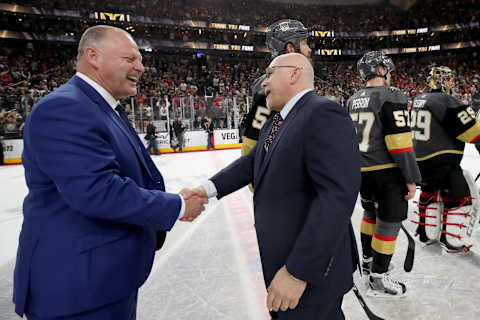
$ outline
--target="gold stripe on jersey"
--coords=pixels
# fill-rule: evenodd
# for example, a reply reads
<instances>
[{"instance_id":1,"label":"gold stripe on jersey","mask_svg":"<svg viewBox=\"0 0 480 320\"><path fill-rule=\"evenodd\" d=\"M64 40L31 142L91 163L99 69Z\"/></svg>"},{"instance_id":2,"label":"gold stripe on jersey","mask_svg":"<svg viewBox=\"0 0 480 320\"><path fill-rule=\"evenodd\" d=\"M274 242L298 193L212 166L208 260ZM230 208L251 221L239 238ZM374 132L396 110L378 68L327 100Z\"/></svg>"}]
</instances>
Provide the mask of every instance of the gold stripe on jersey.
<instances>
[{"instance_id":1,"label":"gold stripe on jersey","mask_svg":"<svg viewBox=\"0 0 480 320\"><path fill-rule=\"evenodd\" d=\"M480 120L476 118L476 122L475 125L474 125L464 132L456 137L458 140L469 143L472 143L476 141L480 138Z\"/></svg>"},{"instance_id":2,"label":"gold stripe on jersey","mask_svg":"<svg viewBox=\"0 0 480 320\"><path fill-rule=\"evenodd\" d=\"M390 151L402 149L408 149L413 147L412 134L411 132L406 132L402 133L399 133L386 135L385 138L385 142L388 150Z\"/></svg>"},{"instance_id":3,"label":"gold stripe on jersey","mask_svg":"<svg viewBox=\"0 0 480 320\"><path fill-rule=\"evenodd\" d=\"M365 172L379 170L384 169L397 167L397 164L393 163L388 163L390 164L374 165L376 166L363 167L361 168L361 172Z\"/></svg>"},{"instance_id":4,"label":"gold stripe on jersey","mask_svg":"<svg viewBox=\"0 0 480 320\"><path fill-rule=\"evenodd\" d=\"M418 161L422 161L427 160L436 156L443 154L458 154L463 155L464 152L459 150L443 150L431 154L424 157L418 158L415 159Z\"/></svg>"}]
</instances>

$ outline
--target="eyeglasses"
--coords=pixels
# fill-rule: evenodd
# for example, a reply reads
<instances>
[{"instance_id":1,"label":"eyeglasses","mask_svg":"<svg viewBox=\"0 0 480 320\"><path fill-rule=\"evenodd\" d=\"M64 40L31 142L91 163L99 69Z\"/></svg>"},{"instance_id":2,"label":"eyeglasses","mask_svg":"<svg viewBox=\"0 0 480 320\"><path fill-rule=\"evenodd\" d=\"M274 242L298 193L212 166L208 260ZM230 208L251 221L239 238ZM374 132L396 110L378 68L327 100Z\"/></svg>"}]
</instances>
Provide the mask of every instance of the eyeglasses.
<instances>
[{"instance_id":1,"label":"eyeglasses","mask_svg":"<svg viewBox=\"0 0 480 320\"><path fill-rule=\"evenodd\" d=\"M272 75L274 70L272 69L279 68L294 68L295 70L299 69L303 69L303 67L301 67L290 65L279 65L275 66L271 66L266 68L266 78L268 79Z\"/></svg>"}]
</instances>

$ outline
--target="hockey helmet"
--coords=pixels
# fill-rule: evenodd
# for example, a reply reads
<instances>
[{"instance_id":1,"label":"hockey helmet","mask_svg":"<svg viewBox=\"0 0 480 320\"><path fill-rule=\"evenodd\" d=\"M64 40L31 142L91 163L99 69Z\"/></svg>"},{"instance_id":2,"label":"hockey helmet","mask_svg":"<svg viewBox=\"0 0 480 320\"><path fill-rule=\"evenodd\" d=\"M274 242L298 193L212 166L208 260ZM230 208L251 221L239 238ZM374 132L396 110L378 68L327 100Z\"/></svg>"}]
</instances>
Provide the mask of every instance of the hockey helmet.
<instances>
[{"instance_id":1,"label":"hockey helmet","mask_svg":"<svg viewBox=\"0 0 480 320\"><path fill-rule=\"evenodd\" d=\"M288 19L283 19L278 21L277 21L268 27L266 38L266 44L268 47L273 58L284 53L285 53L285 48L288 43L291 43L295 47L297 51L300 51L300 40L303 39L308 38L308 30L300 21Z\"/></svg>"},{"instance_id":2,"label":"hockey helmet","mask_svg":"<svg viewBox=\"0 0 480 320\"><path fill-rule=\"evenodd\" d=\"M444 66L440 66L438 67L432 67L427 78L427 83L428 87L432 90L437 90L448 93L451 89L446 87L444 82L450 80L455 77L455 72L448 67Z\"/></svg>"},{"instance_id":3,"label":"hockey helmet","mask_svg":"<svg viewBox=\"0 0 480 320\"><path fill-rule=\"evenodd\" d=\"M394 71L395 67L392 60L381 51L372 51L364 54L357 64L357 68L359 72L362 79L367 80L379 76L376 69L378 65L385 67L390 72Z\"/></svg>"}]
</instances>

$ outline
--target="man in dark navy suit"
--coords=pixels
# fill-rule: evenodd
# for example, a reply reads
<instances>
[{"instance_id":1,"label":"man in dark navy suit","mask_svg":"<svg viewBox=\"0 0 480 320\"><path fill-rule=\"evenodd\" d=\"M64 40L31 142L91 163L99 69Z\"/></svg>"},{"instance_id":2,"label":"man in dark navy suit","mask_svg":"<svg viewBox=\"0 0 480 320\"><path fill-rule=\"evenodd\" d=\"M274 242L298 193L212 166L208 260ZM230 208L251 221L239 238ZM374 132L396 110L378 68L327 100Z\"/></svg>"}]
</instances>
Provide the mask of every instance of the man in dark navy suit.
<instances>
[{"instance_id":1,"label":"man in dark navy suit","mask_svg":"<svg viewBox=\"0 0 480 320\"><path fill-rule=\"evenodd\" d=\"M137 94L137 83L144 72L141 55L132 37L123 30L108 26L95 26L86 30L80 40L77 59L77 73L64 85L41 100L29 116L25 125L23 161L26 180L29 191L23 206L24 219L20 236L15 269L13 298L16 313L22 317L25 313L29 320L48 319L103 320L107 319L124 320L135 320L138 290L150 273L156 249L162 246L165 236L179 218L191 220L202 211L205 201L183 190L178 194L166 193L163 179L128 120L125 111L117 100Z\"/></svg>"},{"instance_id":2,"label":"man in dark navy suit","mask_svg":"<svg viewBox=\"0 0 480 320\"><path fill-rule=\"evenodd\" d=\"M279 56L270 63L263 84L267 97L267 106L278 113L267 121L260 132L259 141L249 154L235 161L194 191L199 195L220 198L252 183L255 190L253 198L256 229L265 283L268 293L266 304L273 318L283 319L336 320L344 318L341 306L344 294L352 288L353 282L352 275L358 264L358 256L354 234L350 220L360 187L360 157L353 124L345 110L339 105L315 94L313 90L314 71L307 58L297 52Z\"/></svg>"}]
</instances>

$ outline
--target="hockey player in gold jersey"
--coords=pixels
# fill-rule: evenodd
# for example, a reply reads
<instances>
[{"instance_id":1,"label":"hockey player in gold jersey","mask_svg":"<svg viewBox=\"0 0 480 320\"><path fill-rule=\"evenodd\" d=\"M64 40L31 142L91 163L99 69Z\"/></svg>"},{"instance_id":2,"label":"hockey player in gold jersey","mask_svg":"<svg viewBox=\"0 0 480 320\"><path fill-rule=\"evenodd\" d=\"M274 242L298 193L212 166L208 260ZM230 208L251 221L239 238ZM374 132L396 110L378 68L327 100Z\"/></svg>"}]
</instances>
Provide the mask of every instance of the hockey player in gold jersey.
<instances>
[{"instance_id":1,"label":"hockey player in gold jersey","mask_svg":"<svg viewBox=\"0 0 480 320\"><path fill-rule=\"evenodd\" d=\"M407 97L397 89L390 87L391 72L395 70L392 60L380 51L367 52L358 62L357 67L361 77L366 81L366 87L353 95L347 102L347 108L356 127L361 157L362 180L360 193L364 215L361 224L361 239L363 255L362 269L364 274L369 276L369 290L366 294L373 296L400 297L406 295L406 287L404 283L394 280L388 272L389 267L402 221L407 218L408 200L414 196L417 184L421 179L414 152L407 105Z\"/></svg>"},{"instance_id":2,"label":"hockey player in gold jersey","mask_svg":"<svg viewBox=\"0 0 480 320\"><path fill-rule=\"evenodd\" d=\"M471 193L460 164L466 143L480 144L480 121L476 118L473 109L452 95L455 84L455 74L449 67L432 67L426 80L431 92L419 94L414 100L411 112L412 128L417 159L422 176L422 191L419 202L419 217L417 231L420 241L427 243L439 241L444 249L448 252L464 252L469 250L471 246L470 237L478 216L472 210L472 200Z\"/></svg>"}]
</instances>

